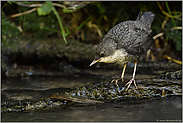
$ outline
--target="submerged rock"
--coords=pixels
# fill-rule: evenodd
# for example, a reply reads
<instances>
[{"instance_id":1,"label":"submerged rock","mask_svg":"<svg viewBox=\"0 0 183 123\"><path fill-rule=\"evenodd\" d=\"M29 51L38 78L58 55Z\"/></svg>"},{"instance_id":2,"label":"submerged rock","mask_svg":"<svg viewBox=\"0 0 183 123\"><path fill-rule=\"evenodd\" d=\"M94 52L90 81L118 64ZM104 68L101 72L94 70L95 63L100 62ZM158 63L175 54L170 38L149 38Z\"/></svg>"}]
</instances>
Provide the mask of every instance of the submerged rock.
<instances>
[{"instance_id":1,"label":"submerged rock","mask_svg":"<svg viewBox=\"0 0 183 123\"><path fill-rule=\"evenodd\" d=\"M119 85L121 87L117 88L115 84L111 84L110 82L104 82L98 83L88 87L82 87L78 89L76 89L71 92L67 93L69 95L82 97L95 99L98 100L112 101L113 100L120 100L130 98L142 98L161 97L165 95L166 95L166 97L174 95L174 96L178 95L182 95L182 85L181 81L176 81L164 79L145 79L141 80L136 80L137 85L138 83L138 88L131 87L127 92L125 91L126 87L124 86L126 82L124 83L121 82Z\"/></svg>"}]
</instances>

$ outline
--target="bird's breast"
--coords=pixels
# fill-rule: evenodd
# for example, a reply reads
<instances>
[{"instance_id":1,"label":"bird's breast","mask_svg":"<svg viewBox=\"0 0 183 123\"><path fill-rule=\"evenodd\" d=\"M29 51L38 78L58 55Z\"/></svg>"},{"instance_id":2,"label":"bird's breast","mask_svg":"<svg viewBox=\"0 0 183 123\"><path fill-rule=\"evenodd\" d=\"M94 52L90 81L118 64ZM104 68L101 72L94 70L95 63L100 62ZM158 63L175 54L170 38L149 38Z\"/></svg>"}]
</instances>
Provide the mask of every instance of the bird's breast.
<instances>
[{"instance_id":1,"label":"bird's breast","mask_svg":"<svg viewBox=\"0 0 183 123\"><path fill-rule=\"evenodd\" d=\"M115 51L112 55L105 57L103 57L100 61L100 62L109 63L123 64L127 62L132 61L137 59L135 56L131 55L128 54L125 49L117 49L119 50L115 50Z\"/></svg>"}]
</instances>

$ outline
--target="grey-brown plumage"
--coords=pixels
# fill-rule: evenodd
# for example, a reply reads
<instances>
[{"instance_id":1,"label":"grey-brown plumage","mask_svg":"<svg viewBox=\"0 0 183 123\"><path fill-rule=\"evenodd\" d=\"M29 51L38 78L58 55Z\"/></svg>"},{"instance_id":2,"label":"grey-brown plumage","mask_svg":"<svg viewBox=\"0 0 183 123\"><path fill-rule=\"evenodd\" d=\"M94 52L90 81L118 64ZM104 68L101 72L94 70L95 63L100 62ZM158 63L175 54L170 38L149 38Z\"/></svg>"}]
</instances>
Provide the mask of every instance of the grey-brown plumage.
<instances>
[{"instance_id":1,"label":"grey-brown plumage","mask_svg":"<svg viewBox=\"0 0 183 123\"><path fill-rule=\"evenodd\" d=\"M97 46L95 59L90 65L90 66L98 62L113 63L121 64L125 64L122 74L120 79L111 81L115 81L117 86L117 82L121 79L123 80L124 74L126 68L127 62L131 61L135 61L134 72L132 79L126 84L130 85L126 88L128 89L132 82L134 81L135 86L136 86L134 78L136 69L137 61L140 56L141 55L145 53L154 46L154 39L150 36L151 30L151 25L155 15L153 13L149 12L145 12L141 14L141 12L139 12L139 14L136 20L134 21L128 21L122 22L115 26L111 29L108 32L104 37L102 42Z\"/></svg>"}]
</instances>

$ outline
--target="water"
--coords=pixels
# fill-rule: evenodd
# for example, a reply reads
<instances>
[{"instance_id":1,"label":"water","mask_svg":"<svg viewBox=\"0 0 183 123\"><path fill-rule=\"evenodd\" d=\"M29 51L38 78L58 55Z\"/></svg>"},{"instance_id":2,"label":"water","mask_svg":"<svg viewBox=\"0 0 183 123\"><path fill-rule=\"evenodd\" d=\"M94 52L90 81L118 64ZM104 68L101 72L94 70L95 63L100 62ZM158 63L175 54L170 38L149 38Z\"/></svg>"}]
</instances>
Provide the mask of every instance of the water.
<instances>
[{"instance_id":1,"label":"water","mask_svg":"<svg viewBox=\"0 0 183 123\"><path fill-rule=\"evenodd\" d=\"M27 113L20 112L18 113L4 113L1 115L2 119L2 121L27 121L31 122L36 121L38 122L43 121L55 122L78 121L92 122L95 121L99 122L120 121L147 121L145 122L150 121L154 122L161 121L179 121L179 123L182 119L182 102L180 98L176 98L172 99L162 99L158 100L146 99L148 100L121 101L101 104L85 105L64 106L60 106L60 108L58 108L50 110L44 110L35 112Z\"/></svg>"},{"instance_id":2,"label":"water","mask_svg":"<svg viewBox=\"0 0 183 123\"><path fill-rule=\"evenodd\" d=\"M173 96L169 98L162 98L138 99L124 100L113 102L108 102L100 104L80 104L76 103L71 105L62 105L49 109L44 109L36 111L25 112L21 112L1 113L1 117L2 121L24 121L35 122L33 121L41 122L45 121L49 122L80 121L90 122L95 121L99 122L122 121L155 121L153 122L162 121L175 121L182 122L182 98ZM77 74L71 77L22 77L3 79L1 85L1 102L15 102L19 101L28 100L33 101L42 98L48 97L56 93L61 93L68 92L76 87L89 86L90 84L106 80L111 80L112 78L116 78L120 76L120 70L108 71L97 70L95 71L91 71L89 72L96 75ZM136 78L151 78L155 76L151 74L147 75L146 73L137 74ZM130 79L132 73L126 73L125 77Z\"/></svg>"}]
</instances>

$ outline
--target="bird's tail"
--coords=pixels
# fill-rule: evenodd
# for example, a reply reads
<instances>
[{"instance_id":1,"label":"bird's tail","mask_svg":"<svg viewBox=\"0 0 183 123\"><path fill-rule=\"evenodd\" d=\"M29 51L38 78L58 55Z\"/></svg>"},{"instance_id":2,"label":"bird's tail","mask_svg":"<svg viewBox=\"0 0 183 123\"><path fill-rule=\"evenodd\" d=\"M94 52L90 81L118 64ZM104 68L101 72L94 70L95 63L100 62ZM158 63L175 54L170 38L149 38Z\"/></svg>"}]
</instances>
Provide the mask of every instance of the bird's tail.
<instances>
[{"instance_id":1,"label":"bird's tail","mask_svg":"<svg viewBox=\"0 0 183 123\"><path fill-rule=\"evenodd\" d=\"M149 12L143 12L141 15L141 11L140 11L137 17L137 20L143 21L145 23L150 26L152 23L154 19L155 13L154 15L151 11Z\"/></svg>"}]
</instances>

